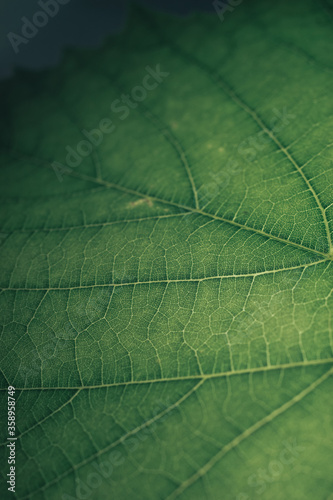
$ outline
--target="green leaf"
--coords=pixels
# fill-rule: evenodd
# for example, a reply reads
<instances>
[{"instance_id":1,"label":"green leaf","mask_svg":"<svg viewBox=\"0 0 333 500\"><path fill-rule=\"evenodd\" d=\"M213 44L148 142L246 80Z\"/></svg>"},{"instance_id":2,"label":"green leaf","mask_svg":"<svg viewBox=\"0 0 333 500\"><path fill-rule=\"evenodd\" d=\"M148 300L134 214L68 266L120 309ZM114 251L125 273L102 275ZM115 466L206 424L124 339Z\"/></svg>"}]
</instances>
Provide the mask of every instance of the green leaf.
<instances>
[{"instance_id":1,"label":"green leaf","mask_svg":"<svg viewBox=\"0 0 333 500\"><path fill-rule=\"evenodd\" d=\"M33 499L215 500L290 499L327 500L332 490L332 285L333 149L331 135L333 123L332 78L332 5L327 2L266 2L257 0L225 10L223 22L217 13L175 19L134 9L127 30L97 50L68 50L58 69L41 73L20 72L12 81L1 84L4 106L1 133L1 183L4 201L0 216L1 246L1 332L2 410L6 424L8 384L16 387L16 494L7 491L8 454L6 425L2 437L3 498ZM130 105L119 102L131 95Z\"/></svg>"}]
</instances>

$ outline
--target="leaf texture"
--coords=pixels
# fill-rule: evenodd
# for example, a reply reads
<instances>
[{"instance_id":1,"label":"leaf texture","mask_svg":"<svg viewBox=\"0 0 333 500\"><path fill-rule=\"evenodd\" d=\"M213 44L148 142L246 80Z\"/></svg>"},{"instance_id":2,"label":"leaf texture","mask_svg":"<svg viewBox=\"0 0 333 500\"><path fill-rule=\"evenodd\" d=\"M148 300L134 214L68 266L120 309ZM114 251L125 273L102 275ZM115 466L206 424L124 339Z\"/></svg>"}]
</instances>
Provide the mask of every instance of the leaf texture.
<instances>
[{"instance_id":1,"label":"leaf texture","mask_svg":"<svg viewBox=\"0 0 333 500\"><path fill-rule=\"evenodd\" d=\"M4 401L8 384L17 387L17 483L15 495L7 491L7 433L2 437L4 498L43 500L78 498L139 500L190 500L311 499L327 500L332 490L332 278L333 181L332 6L315 1L269 3L258 0L239 5L221 21L217 14L196 15L184 20L133 9L127 30L97 50L68 50L59 68L39 74L19 73L11 82L1 84L4 103L1 148L3 205L1 212L1 382ZM67 145L75 150L87 131L98 128L102 119L112 119L114 128L75 168L66 165ZM141 84L146 75L157 67L167 76L123 117L109 106Z\"/></svg>"}]
</instances>

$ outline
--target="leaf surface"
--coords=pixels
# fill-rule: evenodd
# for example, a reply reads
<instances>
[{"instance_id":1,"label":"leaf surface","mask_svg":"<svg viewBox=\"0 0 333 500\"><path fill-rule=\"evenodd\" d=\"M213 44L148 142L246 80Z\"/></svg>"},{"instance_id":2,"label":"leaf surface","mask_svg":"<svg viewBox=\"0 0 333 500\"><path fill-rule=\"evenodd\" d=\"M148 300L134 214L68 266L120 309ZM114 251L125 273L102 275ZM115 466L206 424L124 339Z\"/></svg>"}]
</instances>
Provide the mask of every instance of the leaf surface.
<instances>
[{"instance_id":1,"label":"leaf surface","mask_svg":"<svg viewBox=\"0 0 333 500\"><path fill-rule=\"evenodd\" d=\"M258 0L228 11L222 24L217 14L175 19L134 9L127 30L97 50L68 50L58 69L39 74L22 73L3 86L4 104L1 147L3 205L1 213L1 362L3 397L9 384L17 387L17 483L15 495L6 491L7 455L6 428L2 438L4 498L46 500L70 498L172 500L328 499L332 489L332 259L333 113L332 88L333 62L332 9L329 3L304 2L268 4ZM141 85L148 71L157 67L167 76L123 118L109 106ZM74 149L107 117L115 127L75 168L66 165L67 145Z\"/></svg>"}]
</instances>

